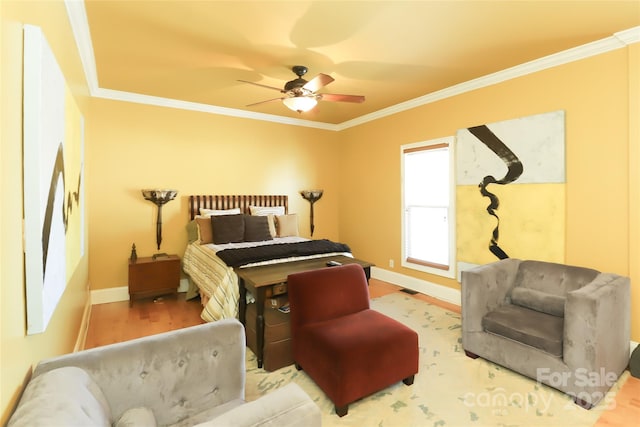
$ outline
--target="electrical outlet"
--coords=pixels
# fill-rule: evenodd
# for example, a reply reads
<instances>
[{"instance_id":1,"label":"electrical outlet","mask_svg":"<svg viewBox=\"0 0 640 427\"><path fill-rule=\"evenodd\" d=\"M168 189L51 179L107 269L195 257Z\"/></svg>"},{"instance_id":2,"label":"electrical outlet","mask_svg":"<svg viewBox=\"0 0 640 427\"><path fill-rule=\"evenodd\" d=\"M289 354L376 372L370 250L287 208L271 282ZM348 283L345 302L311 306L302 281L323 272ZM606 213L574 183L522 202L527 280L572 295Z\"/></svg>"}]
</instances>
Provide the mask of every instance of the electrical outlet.
<instances>
[{"instance_id":1,"label":"electrical outlet","mask_svg":"<svg viewBox=\"0 0 640 427\"><path fill-rule=\"evenodd\" d=\"M395 263L393 259L389 259L389 266L390 268L394 268Z\"/></svg>"}]
</instances>

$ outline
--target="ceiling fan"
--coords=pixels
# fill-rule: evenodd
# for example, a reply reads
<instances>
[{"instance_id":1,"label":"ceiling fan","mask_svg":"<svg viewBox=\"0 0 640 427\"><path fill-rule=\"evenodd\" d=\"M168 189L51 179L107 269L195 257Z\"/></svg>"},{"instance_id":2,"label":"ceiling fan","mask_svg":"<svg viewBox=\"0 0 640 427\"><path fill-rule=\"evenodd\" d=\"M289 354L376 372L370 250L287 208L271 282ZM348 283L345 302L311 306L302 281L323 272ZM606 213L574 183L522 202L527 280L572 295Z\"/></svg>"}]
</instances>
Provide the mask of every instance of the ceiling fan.
<instances>
[{"instance_id":1,"label":"ceiling fan","mask_svg":"<svg viewBox=\"0 0 640 427\"><path fill-rule=\"evenodd\" d=\"M306 74L309 69L305 66L297 65L292 67L292 71L297 75L297 78L286 83L283 89L278 88L244 80L238 80L238 81L278 91L284 94L284 96L254 103L246 105L248 107L270 102L280 100L290 109L299 113L306 112L312 109L319 101L363 103L366 97L358 95L326 94L317 93L317 91L334 81L333 77L321 73L309 81L305 80L302 76Z\"/></svg>"}]
</instances>

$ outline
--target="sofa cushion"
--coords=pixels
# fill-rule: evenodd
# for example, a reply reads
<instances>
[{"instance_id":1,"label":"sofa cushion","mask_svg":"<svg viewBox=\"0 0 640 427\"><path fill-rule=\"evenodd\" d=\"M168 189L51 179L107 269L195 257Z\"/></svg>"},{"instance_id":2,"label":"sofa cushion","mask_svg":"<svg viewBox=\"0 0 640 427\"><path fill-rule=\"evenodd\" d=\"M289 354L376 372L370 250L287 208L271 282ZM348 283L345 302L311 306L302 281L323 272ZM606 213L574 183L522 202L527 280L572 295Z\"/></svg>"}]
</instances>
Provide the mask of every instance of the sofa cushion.
<instances>
[{"instance_id":1,"label":"sofa cushion","mask_svg":"<svg viewBox=\"0 0 640 427\"><path fill-rule=\"evenodd\" d=\"M321 427L321 414L319 408L297 384L290 383L285 386L267 394L258 399L224 413L217 417L194 427L230 427L234 426L253 427L287 427L292 426Z\"/></svg>"},{"instance_id":2,"label":"sofa cushion","mask_svg":"<svg viewBox=\"0 0 640 427\"><path fill-rule=\"evenodd\" d=\"M418 334L413 330L400 322L372 309L367 309L346 315L341 317L303 324L297 330L292 330L293 355L295 360L333 403L337 407L343 406L411 376L418 372L419 359ZM291 292L292 314L296 310L300 311L304 308ZM310 282L298 282L298 289L307 287ZM353 292L345 292L342 296L353 297ZM353 284L344 287L354 287Z\"/></svg>"},{"instance_id":3,"label":"sofa cushion","mask_svg":"<svg viewBox=\"0 0 640 427\"><path fill-rule=\"evenodd\" d=\"M234 399L216 406L217 405L206 406L204 410L198 413L192 415L166 427L189 427L206 422L206 421L214 419L240 406L243 406L246 402L242 399Z\"/></svg>"},{"instance_id":4,"label":"sofa cushion","mask_svg":"<svg viewBox=\"0 0 640 427\"><path fill-rule=\"evenodd\" d=\"M32 379L27 386L17 408L8 425L12 427L24 426L29 427L43 425L58 426L110 426L112 422L110 407L101 390L86 371L77 367L64 367L49 371ZM44 420L47 424L42 424Z\"/></svg>"},{"instance_id":5,"label":"sofa cushion","mask_svg":"<svg viewBox=\"0 0 640 427\"><path fill-rule=\"evenodd\" d=\"M156 427L157 425L155 417L151 409L144 407L136 407L128 410L123 413L113 427Z\"/></svg>"},{"instance_id":6,"label":"sofa cushion","mask_svg":"<svg viewBox=\"0 0 640 427\"><path fill-rule=\"evenodd\" d=\"M580 288L592 281L600 273L593 269L539 261L525 260L520 263L514 284L517 287L521 287L533 289L553 295L564 296L566 293Z\"/></svg>"},{"instance_id":7,"label":"sofa cushion","mask_svg":"<svg viewBox=\"0 0 640 427\"><path fill-rule=\"evenodd\" d=\"M564 318L551 315L512 304L506 304L483 316L482 325L484 330L539 349L558 357L562 357L563 351L563 345L562 341L564 324Z\"/></svg>"},{"instance_id":8,"label":"sofa cushion","mask_svg":"<svg viewBox=\"0 0 640 427\"><path fill-rule=\"evenodd\" d=\"M513 304L556 316L563 317L564 313L565 297L544 292L529 288L521 287L517 287L512 290L510 297L511 301Z\"/></svg>"}]
</instances>

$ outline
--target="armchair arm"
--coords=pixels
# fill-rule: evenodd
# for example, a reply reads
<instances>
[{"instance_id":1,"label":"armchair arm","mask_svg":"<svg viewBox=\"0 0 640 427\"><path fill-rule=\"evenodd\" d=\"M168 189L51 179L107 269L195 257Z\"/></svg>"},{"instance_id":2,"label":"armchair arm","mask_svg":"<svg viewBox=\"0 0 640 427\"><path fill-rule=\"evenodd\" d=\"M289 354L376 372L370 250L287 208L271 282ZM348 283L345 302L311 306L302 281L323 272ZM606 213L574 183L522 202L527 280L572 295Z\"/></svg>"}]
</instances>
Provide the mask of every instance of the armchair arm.
<instances>
[{"instance_id":1,"label":"armchair arm","mask_svg":"<svg viewBox=\"0 0 640 427\"><path fill-rule=\"evenodd\" d=\"M319 408L303 390L296 383L291 383L284 387L278 389L251 402L239 406L210 421L198 425L195 427L255 427L259 426L288 427L321 427L321 414Z\"/></svg>"},{"instance_id":2,"label":"armchair arm","mask_svg":"<svg viewBox=\"0 0 640 427\"><path fill-rule=\"evenodd\" d=\"M607 374L614 371L617 376L627 366L629 358L630 336L630 282L629 278L611 274L600 274L593 281L581 288L568 293L566 298L563 344L563 360L572 369L582 368L598 375Z\"/></svg>"},{"instance_id":3,"label":"armchair arm","mask_svg":"<svg viewBox=\"0 0 640 427\"><path fill-rule=\"evenodd\" d=\"M482 318L489 312L505 302L505 298L513 286L521 260L509 258L462 272L461 294L462 324L463 332L477 332L482 331Z\"/></svg>"}]
</instances>

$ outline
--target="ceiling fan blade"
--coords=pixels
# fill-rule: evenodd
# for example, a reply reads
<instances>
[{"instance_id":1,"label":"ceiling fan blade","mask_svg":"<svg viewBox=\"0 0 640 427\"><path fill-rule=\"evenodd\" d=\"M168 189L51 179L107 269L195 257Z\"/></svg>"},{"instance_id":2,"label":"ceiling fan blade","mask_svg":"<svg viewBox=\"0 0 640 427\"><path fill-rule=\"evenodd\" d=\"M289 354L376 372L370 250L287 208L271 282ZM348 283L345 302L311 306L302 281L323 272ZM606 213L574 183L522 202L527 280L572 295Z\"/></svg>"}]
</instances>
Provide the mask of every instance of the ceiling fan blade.
<instances>
[{"instance_id":1,"label":"ceiling fan blade","mask_svg":"<svg viewBox=\"0 0 640 427\"><path fill-rule=\"evenodd\" d=\"M281 97L279 98L275 98L258 102L246 105L246 107L256 106L257 105L266 103L275 101L285 99Z\"/></svg>"},{"instance_id":2,"label":"ceiling fan blade","mask_svg":"<svg viewBox=\"0 0 640 427\"><path fill-rule=\"evenodd\" d=\"M325 86L334 81L334 78L328 75L320 73L315 77L311 80L304 84L303 89L307 90L311 92L315 92Z\"/></svg>"},{"instance_id":3,"label":"ceiling fan blade","mask_svg":"<svg viewBox=\"0 0 640 427\"><path fill-rule=\"evenodd\" d=\"M318 94L320 100L334 102L344 102L361 103L365 101L365 96L354 95L334 94Z\"/></svg>"},{"instance_id":4,"label":"ceiling fan blade","mask_svg":"<svg viewBox=\"0 0 640 427\"><path fill-rule=\"evenodd\" d=\"M237 80L237 81L254 85L269 89L276 90L282 93L285 93L285 91L280 88L269 86L258 83L253 82L244 80Z\"/></svg>"}]
</instances>

